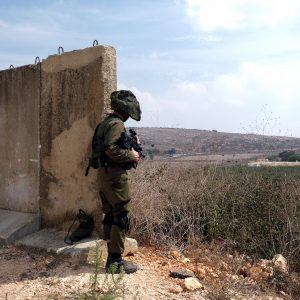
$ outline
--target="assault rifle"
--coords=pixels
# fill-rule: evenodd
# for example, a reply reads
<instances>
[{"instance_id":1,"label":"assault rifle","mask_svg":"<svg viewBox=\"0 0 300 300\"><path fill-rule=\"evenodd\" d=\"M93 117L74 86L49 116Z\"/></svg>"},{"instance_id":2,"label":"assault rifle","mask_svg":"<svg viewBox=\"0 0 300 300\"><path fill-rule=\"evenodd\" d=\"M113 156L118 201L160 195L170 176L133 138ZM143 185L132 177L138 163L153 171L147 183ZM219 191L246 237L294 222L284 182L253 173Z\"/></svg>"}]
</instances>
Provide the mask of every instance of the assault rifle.
<instances>
[{"instance_id":1,"label":"assault rifle","mask_svg":"<svg viewBox=\"0 0 300 300\"><path fill-rule=\"evenodd\" d=\"M101 166L103 167L108 166L109 163L106 161L105 160L103 156L105 155L104 151L103 150L104 148L103 142L98 140L96 134L94 134L92 145L92 147L93 151L92 156L89 160L89 163L87 168L86 169L85 176L88 176L89 171L90 167L97 169ZM125 132L123 132L117 142L118 146L123 149L127 149L129 150L133 149L139 153L139 157L141 158L145 158L142 147L138 142L136 132L132 129L130 129L128 134ZM137 165L136 163L129 163L128 162L127 167L125 163L122 167L122 168L129 169L133 166L135 169ZM102 156L101 157L100 153L102 150L103 152ZM96 133L97 128L94 132ZM112 165L113 163L114 162L110 162ZM99 160L100 157L100 162Z\"/></svg>"},{"instance_id":2,"label":"assault rifle","mask_svg":"<svg viewBox=\"0 0 300 300\"><path fill-rule=\"evenodd\" d=\"M139 153L139 157L141 158L145 158L141 144L138 143L136 131L132 129L129 129L129 134L128 134L125 132L123 132L119 140L118 144L121 148L125 149L129 149L129 150L133 149L137 152Z\"/></svg>"}]
</instances>

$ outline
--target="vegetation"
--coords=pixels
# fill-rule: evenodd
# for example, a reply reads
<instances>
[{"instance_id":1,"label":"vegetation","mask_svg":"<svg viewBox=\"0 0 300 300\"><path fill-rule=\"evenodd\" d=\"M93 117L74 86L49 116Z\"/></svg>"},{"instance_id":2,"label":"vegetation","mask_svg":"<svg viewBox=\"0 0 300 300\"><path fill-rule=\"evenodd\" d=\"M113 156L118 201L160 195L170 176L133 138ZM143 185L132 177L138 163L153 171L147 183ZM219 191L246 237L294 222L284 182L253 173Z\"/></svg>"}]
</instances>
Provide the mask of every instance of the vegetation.
<instances>
[{"instance_id":1,"label":"vegetation","mask_svg":"<svg viewBox=\"0 0 300 300\"><path fill-rule=\"evenodd\" d=\"M278 161L291 162L295 162L300 161L300 154L295 152L296 151L284 151L276 155L272 155L268 157L268 160L273 161Z\"/></svg>"},{"instance_id":2,"label":"vegetation","mask_svg":"<svg viewBox=\"0 0 300 300\"><path fill-rule=\"evenodd\" d=\"M278 156L282 161L293 162L300 161L300 154L296 154L295 151L283 151L285 152L281 152Z\"/></svg>"},{"instance_id":3,"label":"vegetation","mask_svg":"<svg viewBox=\"0 0 300 300\"><path fill-rule=\"evenodd\" d=\"M161 245L162 243L184 247L190 244L196 244L200 241L218 239L224 241L224 247L228 249L235 249L259 257L271 258L275 254L280 253L288 259L292 269L300 271L300 171L300 167L252 168L244 166L203 166L190 163L179 164L161 164L150 162L135 171L131 178L133 190L133 217L131 234L140 241L148 242Z\"/></svg>"},{"instance_id":4,"label":"vegetation","mask_svg":"<svg viewBox=\"0 0 300 300\"><path fill-rule=\"evenodd\" d=\"M125 299L125 295L126 289L123 280L125 272L122 272L119 274L115 274L116 265L112 267L111 274L106 273L103 281L99 282L101 270L101 265L100 261L101 253L99 253L99 246L96 246L95 261L95 269L93 274L91 275L89 289L86 293L83 294L78 297L79 300L108 300L121 299Z\"/></svg>"}]
</instances>

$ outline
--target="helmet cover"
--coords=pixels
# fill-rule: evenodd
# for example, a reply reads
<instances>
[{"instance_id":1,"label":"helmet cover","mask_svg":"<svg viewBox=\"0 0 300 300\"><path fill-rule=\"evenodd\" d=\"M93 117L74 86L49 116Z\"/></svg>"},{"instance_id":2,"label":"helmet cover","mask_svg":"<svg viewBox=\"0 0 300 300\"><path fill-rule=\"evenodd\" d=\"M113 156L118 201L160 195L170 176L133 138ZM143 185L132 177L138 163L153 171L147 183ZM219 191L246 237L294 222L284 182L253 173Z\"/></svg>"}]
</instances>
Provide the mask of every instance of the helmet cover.
<instances>
[{"instance_id":1,"label":"helmet cover","mask_svg":"<svg viewBox=\"0 0 300 300\"><path fill-rule=\"evenodd\" d=\"M120 91L116 91L112 92L111 97L111 108L119 113L128 115L133 119L137 121L140 121L141 117L141 112L139 103L135 96L131 91L127 90L118 90Z\"/></svg>"}]
</instances>

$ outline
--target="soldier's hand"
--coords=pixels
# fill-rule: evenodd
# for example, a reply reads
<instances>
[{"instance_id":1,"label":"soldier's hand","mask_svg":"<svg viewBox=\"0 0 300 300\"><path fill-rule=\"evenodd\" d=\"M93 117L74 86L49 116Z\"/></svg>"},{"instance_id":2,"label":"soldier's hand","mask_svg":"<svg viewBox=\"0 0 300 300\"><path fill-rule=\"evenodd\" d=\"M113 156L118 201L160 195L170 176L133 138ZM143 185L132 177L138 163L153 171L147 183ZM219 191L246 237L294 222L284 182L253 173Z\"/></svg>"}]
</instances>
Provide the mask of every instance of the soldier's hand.
<instances>
[{"instance_id":1,"label":"soldier's hand","mask_svg":"<svg viewBox=\"0 0 300 300\"><path fill-rule=\"evenodd\" d=\"M138 162L140 159L139 153L133 149L131 150L133 154L135 159L133 160L136 162Z\"/></svg>"}]
</instances>

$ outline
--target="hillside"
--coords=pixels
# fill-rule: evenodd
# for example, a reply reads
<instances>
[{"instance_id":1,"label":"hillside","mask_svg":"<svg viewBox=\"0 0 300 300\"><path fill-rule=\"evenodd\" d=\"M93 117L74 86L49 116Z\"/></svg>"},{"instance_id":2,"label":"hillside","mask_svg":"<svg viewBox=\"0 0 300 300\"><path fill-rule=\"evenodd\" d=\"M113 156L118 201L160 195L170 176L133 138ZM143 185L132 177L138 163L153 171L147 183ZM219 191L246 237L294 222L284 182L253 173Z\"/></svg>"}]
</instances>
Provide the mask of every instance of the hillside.
<instances>
[{"instance_id":1,"label":"hillside","mask_svg":"<svg viewBox=\"0 0 300 300\"><path fill-rule=\"evenodd\" d=\"M177 153L192 154L230 154L234 153L238 154L245 153L278 153L284 150L300 150L300 138L276 136L266 136L251 134L230 133L213 131L192 129L143 127L145 128L134 128L139 136L144 149L157 149L161 154L170 151L174 148Z\"/></svg>"}]
</instances>

